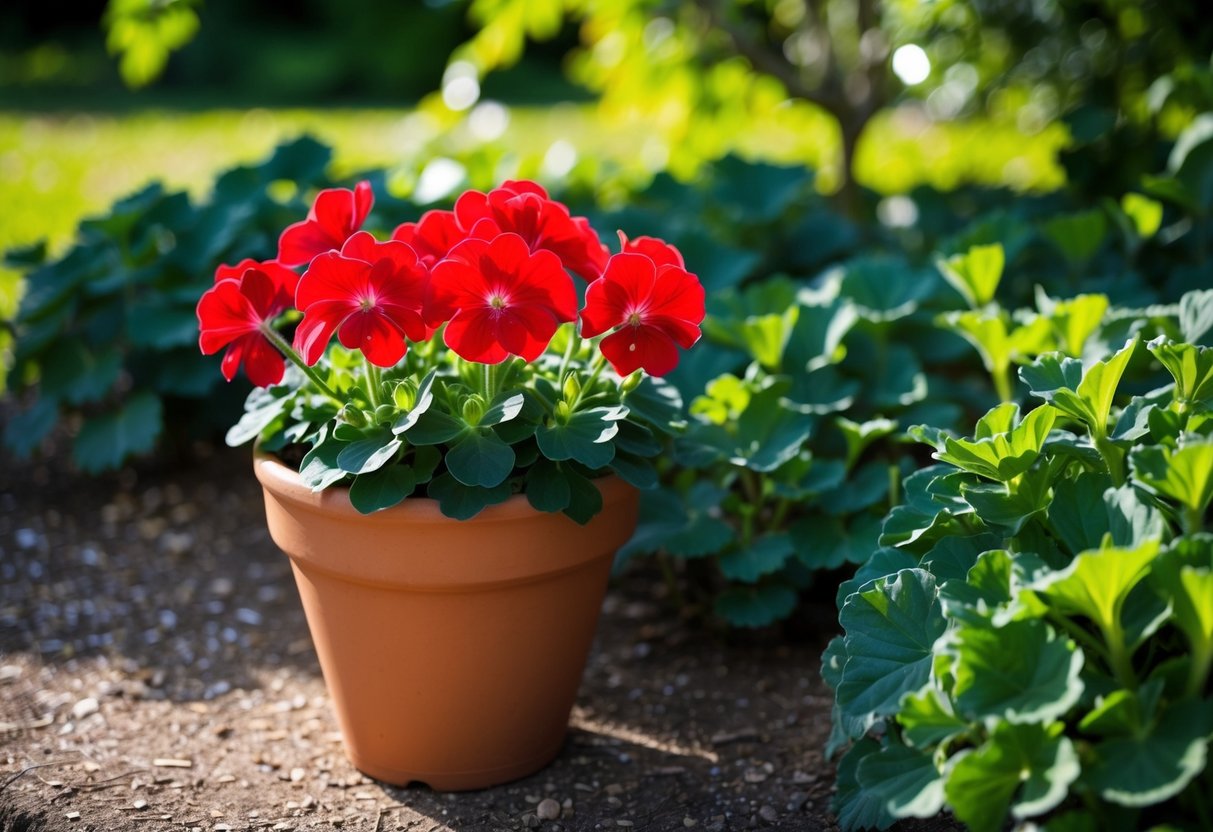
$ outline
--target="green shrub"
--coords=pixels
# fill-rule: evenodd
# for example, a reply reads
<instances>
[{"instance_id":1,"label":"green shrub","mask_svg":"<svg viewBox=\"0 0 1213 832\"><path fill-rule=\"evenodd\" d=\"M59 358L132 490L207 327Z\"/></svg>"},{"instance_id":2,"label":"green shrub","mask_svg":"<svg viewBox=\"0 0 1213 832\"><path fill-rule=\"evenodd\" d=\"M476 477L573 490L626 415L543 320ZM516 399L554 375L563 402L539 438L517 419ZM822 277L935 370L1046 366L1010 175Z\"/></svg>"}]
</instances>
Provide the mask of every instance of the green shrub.
<instances>
[{"instance_id":1,"label":"green shrub","mask_svg":"<svg viewBox=\"0 0 1213 832\"><path fill-rule=\"evenodd\" d=\"M1209 674L1213 658L1213 538L1206 525L1213 488L1213 292L1187 294L1157 336L1143 347L1136 337L1098 361L1087 363L1050 352L1021 368L1019 376L1041 405L1021 416L1017 403L1001 403L978 421L971 439L922 425L910 433L934 448L935 463L905 481L905 501L885 517L879 547L838 594L843 635L833 639L823 658L823 674L835 693L832 750L849 745L840 763L836 806L843 828L885 827L898 817L929 817L947 808L974 831L1002 829L1007 819L1041 821L1056 829L1130 828L1172 821L1184 829L1208 823L1207 753L1213 729Z\"/></svg>"}]
</instances>

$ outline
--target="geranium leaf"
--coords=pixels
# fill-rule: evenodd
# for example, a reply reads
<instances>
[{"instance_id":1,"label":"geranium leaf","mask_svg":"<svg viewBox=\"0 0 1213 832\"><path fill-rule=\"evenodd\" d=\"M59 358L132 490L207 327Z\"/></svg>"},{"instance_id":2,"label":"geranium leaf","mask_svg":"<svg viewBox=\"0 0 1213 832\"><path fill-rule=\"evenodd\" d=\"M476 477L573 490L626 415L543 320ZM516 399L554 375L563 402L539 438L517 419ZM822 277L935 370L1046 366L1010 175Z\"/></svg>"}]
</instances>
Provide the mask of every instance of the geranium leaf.
<instances>
[{"instance_id":1,"label":"geranium leaf","mask_svg":"<svg viewBox=\"0 0 1213 832\"><path fill-rule=\"evenodd\" d=\"M576 460L591 470L597 470L609 465L615 455L615 445L610 441L618 431L618 421L627 413L626 409L601 407L573 413L566 424L542 425L536 430L536 438L540 450L547 459L554 461Z\"/></svg>"},{"instance_id":2,"label":"geranium leaf","mask_svg":"<svg viewBox=\"0 0 1213 832\"><path fill-rule=\"evenodd\" d=\"M479 425L486 426L492 426L507 422L516 418L522 413L526 402L526 396L520 392L504 392L498 395L480 419Z\"/></svg>"},{"instance_id":3,"label":"geranium leaf","mask_svg":"<svg viewBox=\"0 0 1213 832\"><path fill-rule=\"evenodd\" d=\"M897 720L902 727L902 735L906 742L913 746L924 749L944 743L970 730L970 723L956 715L953 707L947 697L932 684L927 684L922 689L903 698Z\"/></svg>"},{"instance_id":4,"label":"geranium leaf","mask_svg":"<svg viewBox=\"0 0 1213 832\"><path fill-rule=\"evenodd\" d=\"M1135 481L1162 496L1178 501L1198 525L1213 497L1213 441L1188 441L1182 448L1175 451L1163 446L1149 446L1136 449L1129 455Z\"/></svg>"},{"instance_id":5,"label":"geranium leaf","mask_svg":"<svg viewBox=\"0 0 1213 832\"><path fill-rule=\"evenodd\" d=\"M944 780L930 755L900 744L889 744L876 753L866 755L859 763L856 774L861 787L875 799L882 801L887 812L897 818L929 818L940 812L945 802Z\"/></svg>"},{"instance_id":6,"label":"geranium leaf","mask_svg":"<svg viewBox=\"0 0 1213 832\"><path fill-rule=\"evenodd\" d=\"M1095 472L1083 472L1076 477L1060 479L1053 488L1053 500L1048 509L1049 524L1062 542L1073 554L1099 547L1110 526L1109 514L1103 495L1111 486L1111 480L1106 474Z\"/></svg>"},{"instance_id":7,"label":"geranium leaf","mask_svg":"<svg viewBox=\"0 0 1213 832\"><path fill-rule=\"evenodd\" d=\"M850 657L837 692L837 700L845 714L874 713L881 716L896 713L901 695L920 689L929 675L934 643L946 628L933 576L921 569L907 569L888 577L847 598L840 613L840 621L846 634L846 649Z\"/></svg>"},{"instance_id":8,"label":"geranium leaf","mask_svg":"<svg viewBox=\"0 0 1213 832\"><path fill-rule=\"evenodd\" d=\"M505 443L490 430L479 428L468 430L447 452L445 458L448 472L463 485L492 489L504 482L509 476L515 465L515 454L513 448Z\"/></svg>"},{"instance_id":9,"label":"geranium leaf","mask_svg":"<svg viewBox=\"0 0 1213 832\"><path fill-rule=\"evenodd\" d=\"M161 400L150 392L140 392L132 396L118 409L90 419L83 424L73 446L73 458L80 469L88 473L96 473L104 469L117 467L129 456L145 453L152 449L163 427Z\"/></svg>"},{"instance_id":10,"label":"geranium leaf","mask_svg":"<svg viewBox=\"0 0 1213 832\"><path fill-rule=\"evenodd\" d=\"M576 522L583 525L587 523L601 511L603 503L602 496L594 482L574 471L568 465L560 465L561 470L569 483L570 497L568 506L564 509L564 513Z\"/></svg>"},{"instance_id":11,"label":"geranium leaf","mask_svg":"<svg viewBox=\"0 0 1213 832\"><path fill-rule=\"evenodd\" d=\"M659 481L657 470L649 460L630 454L621 452L617 450L610 464L610 469L631 485L642 490L655 488Z\"/></svg>"},{"instance_id":12,"label":"geranium leaf","mask_svg":"<svg viewBox=\"0 0 1213 832\"><path fill-rule=\"evenodd\" d=\"M677 388L664 381L646 376L638 386L623 395L623 403L633 415L646 423L651 428L667 434L680 429L685 425L682 399Z\"/></svg>"},{"instance_id":13,"label":"geranium leaf","mask_svg":"<svg viewBox=\"0 0 1213 832\"><path fill-rule=\"evenodd\" d=\"M319 439L305 455L300 465L300 475L303 482L313 491L320 491L347 476L346 472L340 468L337 461L340 453L346 447L346 443L325 434L325 429L322 429Z\"/></svg>"},{"instance_id":14,"label":"geranium leaf","mask_svg":"<svg viewBox=\"0 0 1213 832\"><path fill-rule=\"evenodd\" d=\"M1086 342L1098 329L1107 311L1109 304L1107 296L1100 294L1082 294L1067 300L1052 300L1038 286L1037 303L1042 315L1046 317L1054 332L1059 347L1067 356L1082 357Z\"/></svg>"},{"instance_id":15,"label":"geranium leaf","mask_svg":"<svg viewBox=\"0 0 1213 832\"><path fill-rule=\"evenodd\" d=\"M1068 415L1085 423L1095 436L1106 435L1113 399L1120 380L1138 342L1134 339L1127 342L1123 348L1105 360L1094 363L1083 372L1081 361L1054 354L1040 356L1033 364L1020 368L1020 375L1033 394L1050 403Z\"/></svg>"},{"instance_id":16,"label":"geranium leaf","mask_svg":"<svg viewBox=\"0 0 1213 832\"><path fill-rule=\"evenodd\" d=\"M1014 348L1010 338L1005 313L985 310L970 310L962 312L946 313L936 320L940 325L960 335L976 349L987 371L996 378L1005 375L1014 356Z\"/></svg>"},{"instance_id":17,"label":"geranium leaf","mask_svg":"<svg viewBox=\"0 0 1213 832\"><path fill-rule=\"evenodd\" d=\"M740 330L743 341L749 354L765 368L774 371L781 367L784 351L797 320L800 307L793 305L786 308L784 312L750 316L741 322Z\"/></svg>"},{"instance_id":18,"label":"geranium leaf","mask_svg":"<svg viewBox=\"0 0 1213 832\"><path fill-rule=\"evenodd\" d=\"M1165 528L1165 520L1156 508L1145 501L1135 486L1127 484L1121 487L1105 491L1103 497L1108 519L1108 530L1111 535L1113 545L1121 547L1134 548L1151 539L1162 539ZM1096 548L1094 543L1085 548Z\"/></svg>"},{"instance_id":19,"label":"geranium leaf","mask_svg":"<svg viewBox=\"0 0 1213 832\"><path fill-rule=\"evenodd\" d=\"M1210 734L1213 730L1207 704L1199 700L1190 699L1171 706L1158 719L1149 721L1144 728L1124 736L1109 738L1092 746L1096 761L1087 770L1087 779L1103 799L1123 806L1142 807L1160 803L1180 793L1205 768Z\"/></svg>"},{"instance_id":20,"label":"geranium leaf","mask_svg":"<svg viewBox=\"0 0 1213 832\"><path fill-rule=\"evenodd\" d=\"M1206 557L1201 559L1204 563L1186 563L1179 552L1173 550L1160 557L1152 572L1151 583L1160 596L1170 604L1173 622L1184 634L1188 642L1189 653L1196 664L1189 686L1200 687L1202 672L1207 674L1209 665L1213 660L1213 547L1209 547L1206 540Z\"/></svg>"},{"instance_id":21,"label":"geranium leaf","mask_svg":"<svg viewBox=\"0 0 1213 832\"><path fill-rule=\"evenodd\" d=\"M941 585L953 580L964 581L982 553L1001 547L1002 537L988 532L976 535L947 537L941 540L922 557L920 566L930 571Z\"/></svg>"},{"instance_id":22,"label":"geranium leaf","mask_svg":"<svg viewBox=\"0 0 1213 832\"><path fill-rule=\"evenodd\" d=\"M1213 402L1213 347L1203 347L1185 343L1176 344L1161 336L1147 343L1147 347L1167 370L1175 380L1175 397L1183 406L1196 405L1207 405Z\"/></svg>"},{"instance_id":23,"label":"geranium leaf","mask_svg":"<svg viewBox=\"0 0 1213 832\"><path fill-rule=\"evenodd\" d=\"M26 410L15 412L10 411L3 431L4 443L20 459L28 458L53 430L59 421L58 402L48 396L42 395Z\"/></svg>"},{"instance_id":24,"label":"geranium leaf","mask_svg":"<svg viewBox=\"0 0 1213 832\"><path fill-rule=\"evenodd\" d=\"M413 445L433 445L445 443L460 435L467 427L460 419L440 410L430 408L422 413L403 430L403 437Z\"/></svg>"},{"instance_id":25,"label":"geranium leaf","mask_svg":"<svg viewBox=\"0 0 1213 832\"><path fill-rule=\"evenodd\" d=\"M390 461L402 445L401 440L394 436L389 429L381 428L364 434L363 438L347 443L341 450L336 459L337 467L350 474L364 474L378 469Z\"/></svg>"},{"instance_id":26,"label":"geranium leaf","mask_svg":"<svg viewBox=\"0 0 1213 832\"><path fill-rule=\"evenodd\" d=\"M895 820L886 808L884 800L861 786L858 777L858 768L864 759L879 752L881 746L872 739L866 738L854 744L839 760L836 775L836 791L831 807L838 817L840 827L846 832L864 829L887 829Z\"/></svg>"},{"instance_id":27,"label":"geranium leaf","mask_svg":"<svg viewBox=\"0 0 1213 832\"><path fill-rule=\"evenodd\" d=\"M358 475L350 486L349 493L351 504L362 514L368 514L397 505L412 493L417 483L416 475L410 467L403 465L390 465L369 473Z\"/></svg>"},{"instance_id":28,"label":"geranium leaf","mask_svg":"<svg viewBox=\"0 0 1213 832\"><path fill-rule=\"evenodd\" d=\"M571 490L567 479L556 463L540 458L527 470L525 492L531 505L538 511L551 512L562 511L568 506L571 498Z\"/></svg>"},{"instance_id":29,"label":"geranium leaf","mask_svg":"<svg viewBox=\"0 0 1213 832\"><path fill-rule=\"evenodd\" d=\"M1081 268L1093 257L1105 238L1107 230L1107 219L1102 210L1096 208L1072 214L1058 216L1045 223L1044 228L1046 235L1056 244L1073 268Z\"/></svg>"},{"instance_id":30,"label":"geranium leaf","mask_svg":"<svg viewBox=\"0 0 1213 832\"><path fill-rule=\"evenodd\" d=\"M891 419L879 418L860 423L855 422L840 416L835 421L835 425L842 433L847 446L847 467L851 468L871 443L896 431L898 426L897 422Z\"/></svg>"},{"instance_id":31,"label":"geranium leaf","mask_svg":"<svg viewBox=\"0 0 1213 832\"><path fill-rule=\"evenodd\" d=\"M403 398L412 400L411 404L404 413L397 417L392 426L393 433L400 434L410 430L429 409L433 402L433 384L436 374L436 370L430 370L417 386L416 392ZM401 406L401 401L397 400L397 405Z\"/></svg>"},{"instance_id":32,"label":"geranium leaf","mask_svg":"<svg viewBox=\"0 0 1213 832\"><path fill-rule=\"evenodd\" d=\"M1066 569L1045 574L1032 584L1030 588L1044 595L1061 610L1087 616L1105 632L1120 628L1120 614L1128 594L1146 575L1158 552L1158 540L1148 540L1138 547L1131 549L1113 547L1083 552Z\"/></svg>"},{"instance_id":33,"label":"geranium leaf","mask_svg":"<svg viewBox=\"0 0 1213 832\"><path fill-rule=\"evenodd\" d=\"M1184 341L1191 344L1203 344L1211 347L1209 336L1213 331L1213 288L1208 290L1188 292L1180 299L1179 320L1180 328Z\"/></svg>"},{"instance_id":34,"label":"geranium leaf","mask_svg":"<svg viewBox=\"0 0 1213 832\"><path fill-rule=\"evenodd\" d=\"M946 435L942 437L944 447L934 457L970 472L1000 482L1006 482L1026 472L1036 460L1054 422L1057 411L1047 405L1036 408L1016 426L1007 431L1001 419L1004 415L1013 417L1019 411L1014 404L998 406L987 415L987 419L997 416L996 427L979 425L979 431L974 439L955 439Z\"/></svg>"},{"instance_id":35,"label":"geranium leaf","mask_svg":"<svg viewBox=\"0 0 1213 832\"><path fill-rule=\"evenodd\" d=\"M738 420L731 462L762 473L773 471L797 455L805 441L811 436L815 421L814 417L796 412L789 407L778 389L770 388L754 395L745 411Z\"/></svg>"},{"instance_id":36,"label":"geranium leaf","mask_svg":"<svg viewBox=\"0 0 1213 832\"><path fill-rule=\"evenodd\" d=\"M440 510L446 516L458 520L466 520L472 518L486 507L503 502L512 495L512 489L508 481L491 488L464 485L448 473L444 473L433 479L428 486L427 491L428 496L439 501Z\"/></svg>"},{"instance_id":37,"label":"geranium leaf","mask_svg":"<svg viewBox=\"0 0 1213 832\"><path fill-rule=\"evenodd\" d=\"M285 408L292 400L287 396L276 396L261 388L254 388L246 401L246 410L238 422L227 431L224 442L231 447L237 447L260 436L263 430L281 416Z\"/></svg>"},{"instance_id":38,"label":"geranium leaf","mask_svg":"<svg viewBox=\"0 0 1213 832\"><path fill-rule=\"evenodd\" d=\"M778 571L795 552L795 548L788 534L777 533L765 535L721 557L718 562L721 571L725 577L745 583L756 583L762 576Z\"/></svg>"},{"instance_id":39,"label":"geranium leaf","mask_svg":"<svg viewBox=\"0 0 1213 832\"><path fill-rule=\"evenodd\" d=\"M918 559L901 549L889 547L881 547L874 550L856 571L852 577L840 584L835 597L837 607L841 608L847 597L873 581L883 579L904 569L915 568L918 564Z\"/></svg>"},{"instance_id":40,"label":"geranium leaf","mask_svg":"<svg viewBox=\"0 0 1213 832\"><path fill-rule=\"evenodd\" d=\"M766 583L755 586L731 587L718 595L713 607L714 612L732 626L750 628L763 627L787 617L795 608L797 600L797 591L791 587L780 583Z\"/></svg>"},{"instance_id":41,"label":"geranium leaf","mask_svg":"<svg viewBox=\"0 0 1213 832\"><path fill-rule=\"evenodd\" d=\"M1083 666L1083 655L1069 639L1059 638L1050 626L1040 619L1010 621L1001 627L963 626L956 632L953 695L957 710L971 720L1003 719L1013 723L1043 723L1060 718L1078 702L1084 688L1079 676Z\"/></svg>"},{"instance_id":42,"label":"geranium leaf","mask_svg":"<svg viewBox=\"0 0 1213 832\"><path fill-rule=\"evenodd\" d=\"M856 514L864 509L886 501L889 493L890 475L888 463L882 460L875 460L857 469L846 482L828 490L823 490L818 499L818 506L827 513L838 516L847 516Z\"/></svg>"},{"instance_id":43,"label":"geranium leaf","mask_svg":"<svg viewBox=\"0 0 1213 832\"><path fill-rule=\"evenodd\" d=\"M1001 244L974 246L964 253L955 255L945 260L938 260L936 265L942 275L965 299L972 308L984 306L993 299L1002 276L1006 256Z\"/></svg>"},{"instance_id":44,"label":"geranium leaf","mask_svg":"<svg viewBox=\"0 0 1213 832\"><path fill-rule=\"evenodd\" d=\"M1063 735L1064 726L1060 723L1044 724L1035 723L1019 725L1004 722L997 725L986 742L973 751L958 755L948 771L945 792L956 816L975 832L996 832L1003 827L1008 810L1018 819L1038 816L1052 810L1064 800L1070 786L1080 775L1079 759L1071 741Z\"/></svg>"}]
</instances>

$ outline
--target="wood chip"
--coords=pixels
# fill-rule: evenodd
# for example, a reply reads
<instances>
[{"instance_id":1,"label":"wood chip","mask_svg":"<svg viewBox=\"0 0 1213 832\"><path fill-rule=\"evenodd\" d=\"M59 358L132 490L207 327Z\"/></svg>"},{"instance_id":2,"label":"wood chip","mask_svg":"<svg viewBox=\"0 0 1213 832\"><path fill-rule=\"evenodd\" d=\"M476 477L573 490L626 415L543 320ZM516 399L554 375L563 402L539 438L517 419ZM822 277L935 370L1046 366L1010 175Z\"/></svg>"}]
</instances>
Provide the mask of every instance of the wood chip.
<instances>
[{"instance_id":1,"label":"wood chip","mask_svg":"<svg viewBox=\"0 0 1213 832\"><path fill-rule=\"evenodd\" d=\"M235 776L228 774L217 777L215 783L230 783L236 780Z\"/></svg>"},{"instance_id":2,"label":"wood chip","mask_svg":"<svg viewBox=\"0 0 1213 832\"><path fill-rule=\"evenodd\" d=\"M190 768L193 766L192 760L173 758L157 758L153 760L153 766L159 767Z\"/></svg>"}]
</instances>

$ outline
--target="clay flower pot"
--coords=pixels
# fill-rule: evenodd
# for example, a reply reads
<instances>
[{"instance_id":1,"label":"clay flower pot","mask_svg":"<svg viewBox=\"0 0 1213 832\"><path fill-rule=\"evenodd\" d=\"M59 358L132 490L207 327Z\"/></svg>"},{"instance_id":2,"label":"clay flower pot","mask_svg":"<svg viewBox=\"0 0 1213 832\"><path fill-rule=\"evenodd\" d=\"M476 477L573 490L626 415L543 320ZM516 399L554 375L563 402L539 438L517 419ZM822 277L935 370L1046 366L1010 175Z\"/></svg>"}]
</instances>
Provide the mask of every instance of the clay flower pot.
<instances>
[{"instance_id":1,"label":"clay flower pot","mask_svg":"<svg viewBox=\"0 0 1213 832\"><path fill-rule=\"evenodd\" d=\"M582 527L563 515L537 512L519 495L464 522L446 518L431 499L414 499L365 517L352 508L344 488L312 493L289 467L262 453L255 454L253 469L264 490L268 525L273 540L289 556L327 687L335 708L349 759L358 769L379 780L400 786L417 780L442 791L482 788L528 775L546 765L559 751L593 636L615 550L629 538L637 522L638 492L614 476L597 481L604 498L603 511Z\"/></svg>"}]
</instances>

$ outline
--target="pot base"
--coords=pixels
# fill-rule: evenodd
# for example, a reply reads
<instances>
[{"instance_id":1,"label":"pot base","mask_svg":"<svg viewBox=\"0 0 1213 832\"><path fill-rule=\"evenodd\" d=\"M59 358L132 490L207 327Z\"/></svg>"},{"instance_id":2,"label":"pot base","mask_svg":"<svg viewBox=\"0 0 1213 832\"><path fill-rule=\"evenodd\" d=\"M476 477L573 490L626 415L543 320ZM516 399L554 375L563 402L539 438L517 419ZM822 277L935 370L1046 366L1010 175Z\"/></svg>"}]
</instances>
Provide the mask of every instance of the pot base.
<instances>
[{"instance_id":1,"label":"pot base","mask_svg":"<svg viewBox=\"0 0 1213 832\"><path fill-rule=\"evenodd\" d=\"M414 784L422 784L435 791L471 791L484 789L517 780L539 771L551 762L563 748L564 736L559 741L541 754L506 766L475 770L444 772L410 771L391 768L372 762L363 762L347 751L347 757L356 769L375 780L395 786L404 787Z\"/></svg>"}]
</instances>

